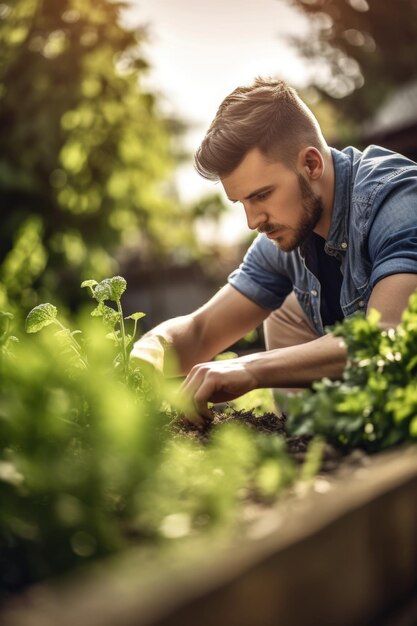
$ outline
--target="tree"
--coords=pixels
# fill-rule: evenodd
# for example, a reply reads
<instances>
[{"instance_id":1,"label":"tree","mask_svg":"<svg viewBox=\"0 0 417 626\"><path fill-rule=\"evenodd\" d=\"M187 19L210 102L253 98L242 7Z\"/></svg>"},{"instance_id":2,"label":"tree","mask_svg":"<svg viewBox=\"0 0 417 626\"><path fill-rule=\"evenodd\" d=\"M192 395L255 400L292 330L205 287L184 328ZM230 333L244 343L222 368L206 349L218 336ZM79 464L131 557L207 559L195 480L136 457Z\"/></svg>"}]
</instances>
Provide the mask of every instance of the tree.
<instances>
[{"instance_id":1,"label":"tree","mask_svg":"<svg viewBox=\"0 0 417 626\"><path fill-rule=\"evenodd\" d=\"M117 246L135 237L140 247L151 252L165 252L188 237L178 205L163 188L175 162L173 140L167 122L159 112L157 99L140 85L147 65L141 54L140 44L145 35L143 30L129 30L120 23L120 13L125 4L117 0L16 0L13 4L7 1L0 6L0 203L2 207L2 227L0 231L0 258L6 258L8 268L16 237L25 240L25 228L44 249L43 264L37 264L42 284L68 302L72 289L78 293L80 279L93 277L98 279L114 270L112 255ZM2 282L17 283L3 268ZM30 263L30 249L19 258L21 263Z\"/></svg>"},{"instance_id":2,"label":"tree","mask_svg":"<svg viewBox=\"0 0 417 626\"><path fill-rule=\"evenodd\" d=\"M415 60L417 56L417 0L396 0L396 2L387 2L383 0L289 0L312 19L312 32L309 38L299 38L294 41L304 55L315 62L318 70L313 82L315 86L325 98L334 102L337 98L337 107L351 119L360 122L372 114L384 98L392 89L416 76L417 72Z\"/></svg>"}]
</instances>

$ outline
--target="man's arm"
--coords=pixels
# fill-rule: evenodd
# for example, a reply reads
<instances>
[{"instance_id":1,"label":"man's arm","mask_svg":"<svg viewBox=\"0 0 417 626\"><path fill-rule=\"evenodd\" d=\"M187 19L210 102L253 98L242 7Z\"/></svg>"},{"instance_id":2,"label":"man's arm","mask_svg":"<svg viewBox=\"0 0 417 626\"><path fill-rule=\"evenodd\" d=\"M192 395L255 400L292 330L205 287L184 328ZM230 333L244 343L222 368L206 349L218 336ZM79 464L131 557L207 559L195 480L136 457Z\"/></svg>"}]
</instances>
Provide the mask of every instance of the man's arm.
<instances>
[{"instance_id":1,"label":"man's arm","mask_svg":"<svg viewBox=\"0 0 417 626\"><path fill-rule=\"evenodd\" d=\"M328 334L317 339L307 343L250 355L234 359L212 363L201 363L192 368L184 384L184 391L192 397L196 411L196 422L199 415L209 418L210 414L207 408L207 402L220 402L233 399L253 389L263 387L307 387L315 380L325 377L336 379L341 378L346 362L346 349L340 338ZM381 327L395 327L401 320L402 311L406 308L409 297L417 287L417 274L398 274L386 277L376 284L368 304L368 310L375 307L381 314Z\"/></svg>"},{"instance_id":2,"label":"man's arm","mask_svg":"<svg viewBox=\"0 0 417 626\"><path fill-rule=\"evenodd\" d=\"M378 310L381 314L380 326L384 328L395 327L400 323L402 314L407 306L409 298L413 292L417 289L417 274L407 274L396 274L390 275L382 279L375 285L368 303L368 311L372 308Z\"/></svg>"},{"instance_id":3,"label":"man's arm","mask_svg":"<svg viewBox=\"0 0 417 626\"><path fill-rule=\"evenodd\" d=\"M257 327L268 315L269 311L259 306L229 285L226 285L204 305L191 314L171 319L159 325L147 333L138 341L134 345L131 355L131 359L138 359L149 363L159 370L167 374L187 374L196 363L207 361L242 337L249 331ZM166 352L173 352L176 363L176 371L170 370L169 358L165 358Z\"/></svg>"},{"instance_id":4,"label":"man's arm","mask_svg":"<svg viewBox=\"0 0 417 626\"><path fill-rule=\"evenodd\" d=\"M183 385L184 392L193 399L196 415L190 416L199 422L198 415L210 418L211 414L207 407L208 402L223 402L232 400L256 388L270 387L274 388L307 387L315 380L325 377L336 379L342 375L346 362L346 349L341 339L328 334L310 342L293 346L266 351L223 361L200 363L192 368Z\"/></svg>"}]
</instances>

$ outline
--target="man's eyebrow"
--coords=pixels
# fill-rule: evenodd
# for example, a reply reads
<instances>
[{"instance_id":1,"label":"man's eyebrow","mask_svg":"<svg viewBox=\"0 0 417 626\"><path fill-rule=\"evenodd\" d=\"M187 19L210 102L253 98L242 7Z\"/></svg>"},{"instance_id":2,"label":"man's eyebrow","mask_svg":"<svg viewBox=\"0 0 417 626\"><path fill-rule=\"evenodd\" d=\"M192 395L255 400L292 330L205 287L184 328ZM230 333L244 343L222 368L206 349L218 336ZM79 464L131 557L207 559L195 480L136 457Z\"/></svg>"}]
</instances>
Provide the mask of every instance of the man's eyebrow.
<instances>
[{"instance_id":1,"label":"man's eyebrow","mask_svg":"<svg viewBox=\"0 0 417 626\"><path fill-rule=\"evenodd\" d=\"M258 195L259 194L271 189L272 189L273 185L268 185L257 189L249 194L243 199L248 200ZM233 199L229 198L229 202L235 203L238 201Z\"/></svg>"}]
</instances>

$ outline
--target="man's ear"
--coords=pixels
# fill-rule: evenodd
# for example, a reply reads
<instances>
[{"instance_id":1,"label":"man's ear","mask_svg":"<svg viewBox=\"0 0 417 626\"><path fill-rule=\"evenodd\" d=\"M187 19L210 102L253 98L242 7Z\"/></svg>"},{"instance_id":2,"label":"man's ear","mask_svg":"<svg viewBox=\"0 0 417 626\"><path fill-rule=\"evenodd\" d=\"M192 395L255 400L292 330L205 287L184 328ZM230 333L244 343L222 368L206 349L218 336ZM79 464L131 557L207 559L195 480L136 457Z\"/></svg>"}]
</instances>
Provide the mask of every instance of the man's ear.
<instances>
[{"instance_id":1,"label":"man's ear","mask_svg":"<svg viewBox=\"0 0 417 626\"><path fill-rule=\"evenodd\" d=\"M312 180L319 180L323 176L324 170L324 161L323 157L318 149L312 146L301 149L299 156L299 162L301 169L305 171L308 177Z\"/></svg>"}]
</instances>

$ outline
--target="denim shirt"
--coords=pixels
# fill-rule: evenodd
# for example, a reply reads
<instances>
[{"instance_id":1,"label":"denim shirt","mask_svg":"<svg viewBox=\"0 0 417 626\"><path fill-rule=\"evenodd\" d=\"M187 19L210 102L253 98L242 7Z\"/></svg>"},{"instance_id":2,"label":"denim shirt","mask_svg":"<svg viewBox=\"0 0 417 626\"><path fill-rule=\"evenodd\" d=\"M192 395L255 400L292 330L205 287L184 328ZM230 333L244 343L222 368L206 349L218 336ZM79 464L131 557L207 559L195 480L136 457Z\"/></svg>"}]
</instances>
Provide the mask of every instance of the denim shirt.
<instances>
[{"instance_id":1,"label":"denim shirt","mask_svg":"<svg viewBox=\"0 0 417 626\"><path fill-rule=\"evenodd\" d=\"M370 146L362 152L350 146L342 151L331 148L335 173L335 191L331 222L324 252L335 257L340 261L343 278L340 296L341 309L345 318L359 310L365 310L373 288L378 281L389 275L399 273L417 273L417 164L401 155L377 146ZM290 252L284 252L263 234L259 234L248 250L240 267L230 274L227 281L240 292L265 309L274 310L280 307L287 295L293 290L305 314L312 322L319 335L324 335L324 330L320 312L321 285L315 273L315 261L311 243L308 239L299 247Z\"/></svg>"}]
</instances>

